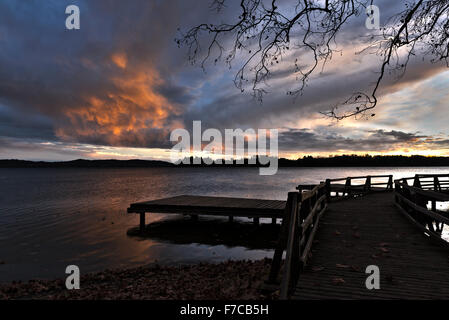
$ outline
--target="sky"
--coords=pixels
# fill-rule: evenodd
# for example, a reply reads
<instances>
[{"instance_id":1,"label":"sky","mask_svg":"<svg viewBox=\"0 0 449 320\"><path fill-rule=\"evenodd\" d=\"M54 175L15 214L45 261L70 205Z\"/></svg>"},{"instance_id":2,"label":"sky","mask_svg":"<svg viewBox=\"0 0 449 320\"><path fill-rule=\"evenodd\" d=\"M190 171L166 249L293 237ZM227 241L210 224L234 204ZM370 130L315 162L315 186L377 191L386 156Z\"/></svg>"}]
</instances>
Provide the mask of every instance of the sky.
<instances>
[{"instance_id":1,"label":"sky","mask_svg":"<svg viewBox=\"0 0 449 320\"><path fill-rule=\"evenodd\" d=\"M350 20L337 39L336 47L338 51L324 69L314 74L301 96L293 97L285 93L298 84L291 72L295 58L307 64L307 58L293 48L282 60L274 77L270 80L262 102L255 100L248 91L242 92L235 87L233 80L245 56L238 55L231 68L221 61L207 63L204 70L188 61L186 47L179 48L175 40L181 31L202 23L235 21L239 13L232 5L219 14L210 9L210 0L45 0L1 0L0 5L0 159L54 160L93 159L169 159L172 143L169 138L172 131L178 128L191 129L193 121L200 120L203 128L232 129L279 129L279 156L291 158L345 154L449 155L448 109L449 97L449 70L445 65L432 63L420 56L413 57L404 76L388 75L379 90L379 103L375 110L375 117L337 121L324 117L320 112L347 98L352 92L372 88L380 65L380 56L356 53L368 45L366 38L372 31L365 27L365 15ZM375 1L380 8L381 24L387 23L389 17L403 8L405 1ZM65 8L73 3L80 8L80 30L67 30Z\"/></svg>"}]
</instances>

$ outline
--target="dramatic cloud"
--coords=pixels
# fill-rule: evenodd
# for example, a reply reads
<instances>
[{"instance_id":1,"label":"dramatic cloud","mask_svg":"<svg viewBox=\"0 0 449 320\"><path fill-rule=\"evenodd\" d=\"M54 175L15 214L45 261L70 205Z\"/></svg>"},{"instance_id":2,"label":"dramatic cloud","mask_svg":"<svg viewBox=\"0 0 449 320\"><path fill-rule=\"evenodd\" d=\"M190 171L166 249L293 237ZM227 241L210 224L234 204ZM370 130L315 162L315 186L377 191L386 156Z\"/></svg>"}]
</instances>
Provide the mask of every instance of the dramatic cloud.
<instances>
[{"instance_id":1,"label":"dramatic cloud","mask_svg":"<svg viewBox=\"0 0 449 320\"><path fill-rule=\"evenodd\" d=\"M365 28L364 16L351 20L337 40L341 54L335 55L323 71L312 77L303 95L293 98L284 94L297 84L292 71L296 57L306 66L308 59L295 50L283 58L267 85L268 93L261 104L253 99L248 92L242 93L234 87L233 78L245 56L239 55L230 69L220 61L207 63L205 71L188 63L185 48L178 49L175 40L178 27L184 30L198 23L235 20L238 6L231 4L220 15L210 10L209 0L194 1L176 0L135 0L131 2L116 0L93 1L83 0L31 0L27 1L3 0L0 7L0 157L52 159L111 157L165 157L164 149L170 148L169 133L176 128L190 128L193 120L201 120L204 128L280 128L280 151L292 156L313 153L394 152L412 152L447 153L447 113L449 74L445 65L430 63L421 57L412 59L405 75L400 80L396 74L387 75L380 89L376 117L368 121L347 120L336 124L318 114L346 99L352 92L371 89L379 67L379 57L371 54L355 54L366 46L366 36L371 32ZM70 4L79 5L81 12L81 30L65 30L65 7ZM388 17L400 10L403 2L377 1L381 11L381 22L386 23Z\"/></svg>"},{"instance_id":2,"label":"dramatic cloud","mask_svg":"<svg viewBox=\"0 0 449 320\"><path fill-rule=\"evenodd\" d=\"M89 143L102 145L151 147L168 146L168 132L176 127L183 126L180 116L193 98L188 89L170 81L180 63L164 55L175 34L178 18L183 10L181 1L173 6L163 2L139 1L127 6L123 1L104 1L100 2L78 1L82 14L82 28L78 31L69 31L64 28L66 1L32 1L21 3L7 1L0 5L1 36L0 63L0 101L11 110L8 115L18 118L29 113L37 113L50 120L55 138L67 141ZM34 133L30 127L21 132L22 137L28 130L30 138L44 133L43 137L49 137L48 132L41 132L39 126ZM0 135L17 136L8 126Z\"/></svg>"},{"instance_id":3,"label":"dramatic cloud","mask_svg":"<svg viewBox=\"0 0 449 320\"><path fill-rule=\"evenodd\" d=\"M346 154L355 153L359 154L370 153L407 153L411 152L421 154L441 154L449 155L449 136L429 136L411 132L376 130L363 132L359 137L350 138L341 134L338 130L324 130L324 128L316 128L314 132L308 129L285 129L279 136L279 143L283 152L291 156L295 154Z\"/></svg>"},{"instance_id":4,"label":"dramatic cloud","mask_svg":"<svg viewBox=\"0 0 449 320\"><path fill-rule=\"evenodd\" d=\"M178 105L172 103L163 95L157 92L155 88L163 83L156 71L147 67L145 72L124 72L122 76L111 79L114 89L83 98L82 104L67 108L65 115L69 122L64 125L56 128L56 135L65 140L71 140L92 143L105 144L113 146L128 146L151 147L157 146L167 139L169 132L178 126L183 126L170 118L181 114L182 108ZM126 69L126 56L122 55L119 61L113 60L119 68Z\"/></svg>"}]
</instances>

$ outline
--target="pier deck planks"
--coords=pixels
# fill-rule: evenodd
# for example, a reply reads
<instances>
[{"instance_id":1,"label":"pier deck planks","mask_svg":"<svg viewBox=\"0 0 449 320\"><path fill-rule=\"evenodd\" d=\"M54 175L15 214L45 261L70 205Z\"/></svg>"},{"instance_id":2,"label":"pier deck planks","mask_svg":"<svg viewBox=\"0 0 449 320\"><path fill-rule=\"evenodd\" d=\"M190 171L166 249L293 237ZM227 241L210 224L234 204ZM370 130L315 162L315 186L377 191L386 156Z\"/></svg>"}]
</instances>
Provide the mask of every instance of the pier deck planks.
<instances>
[{"instance_id":1,"label":"pier deck planks","mask_svg":"<svg viewBox=\"0 0 449 320\"><path fill-rule=\"evenodd\" d=\"M131 204L128 209L128 213L140 213L144 212L194 214L203 215L236 216L262 218L282 218L284 211L286 201L276 200L253 199L241 198L201 196L187 195L183 195L173 197Z\"/></svg>"},{"instance_id":2,"label":"pier deck planks","mask_svg":"<svg viewBox=\"0 0 449 320\"><path fill-rule=\"evenodd\" d=\"M292 299L447 299L449 295L449 249L431 241L404 217L395 207L392 193L373 193L361 197L335 202L331 202L320 223L309 264L301 274ZM367 290L365 284L366 277L365 270L368 265L377 265L380 270L380 290Z\"/></svg>"}]
</instances>

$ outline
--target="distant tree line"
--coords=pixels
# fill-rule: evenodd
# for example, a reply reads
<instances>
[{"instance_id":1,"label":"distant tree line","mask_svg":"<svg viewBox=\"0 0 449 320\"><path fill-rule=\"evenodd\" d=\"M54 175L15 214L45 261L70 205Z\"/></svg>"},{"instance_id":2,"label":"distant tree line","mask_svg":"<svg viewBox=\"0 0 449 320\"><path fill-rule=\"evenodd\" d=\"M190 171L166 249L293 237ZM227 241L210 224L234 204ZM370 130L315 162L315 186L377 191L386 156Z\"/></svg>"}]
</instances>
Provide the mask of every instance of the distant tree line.
<instances>
[{"instance_id":1,"label":"distant tree line","mask_svg":"<svg viewBox=\"0 0 449 320\"><path fill-rule=\"evenodd\" d=\"M54 162L38 161L14 160L0 160L0 168L121 168L144 167L169 167L174 165L168 162L163 161L145 160L113 160L115 159L107 160L91 160L77 159L79 160L67 161L58 161Z\"/></svg>"},{"instance_id":2,"label":"distant tree line","mask_svg":"<svg viewBox=\"0 0 449 320\"><path fill-rule=\"evenodd\" d=\"M282 158L278 160L279 167L404 167L449 166L449 157L435 157L412 155L414 156L376 156L366 155L362 156L354 155L340 155L342 156L318 157L307 156L293 160ZM128 168L137 167L141 168L148 167L258 167L262 166L257 157L251 159L235 160L231 163L218 164L220 163L206 164L202 158L199 164L194 164L193 158L191 158L190 164L183 164L175 165L169 162L150 160L89 160L77 159L79 160L52 162L17 160L0 160L0 168Z\"/></svg>"},{"instance_id":3,"label":"distant tree line","mask_svg":"<svg viewBox=\"0 0 449 320\"><path fill-rule=\"evenodd\" d=\"M403 167L420 166L449 166L449 157L434 157L414 155L410 156L395 155L385 156L378 155L374 156L367 155L363 156L353 155L340 155L342 156L322 157L315 158L310 156L297 159L298 160L279 159L279 166L282 167L387 167L391 166L394 167L399 166Z\"/></svg>"}]
</instances>

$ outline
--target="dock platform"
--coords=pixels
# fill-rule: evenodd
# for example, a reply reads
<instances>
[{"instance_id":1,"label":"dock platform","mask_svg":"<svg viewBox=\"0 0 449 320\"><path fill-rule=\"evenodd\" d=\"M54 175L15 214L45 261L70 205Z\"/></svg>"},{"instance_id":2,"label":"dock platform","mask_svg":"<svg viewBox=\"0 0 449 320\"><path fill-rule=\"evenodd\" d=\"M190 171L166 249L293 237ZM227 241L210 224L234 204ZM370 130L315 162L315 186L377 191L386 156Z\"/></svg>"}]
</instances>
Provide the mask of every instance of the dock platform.
<instances>
[{"instance_id":1,"label":"dock platform","mask_svg":"<svg viewBox=\"0 0 449 320\"><path fill-rule=\"evenodd\" d=\"M276 200L254 199L243 198L221 197L186 195L178 196L131 204L127 211L129 213L135 213L140 214L140 228L143 232L145 225L145 213L186 214L196 218L200 215L227 216L231 220L235 217L244 217L253 218L255 223L258 224L260 218L272 218L272 223L276 223L276 219L283 217L286 201Z\"/></svg>"}]
</instances>

